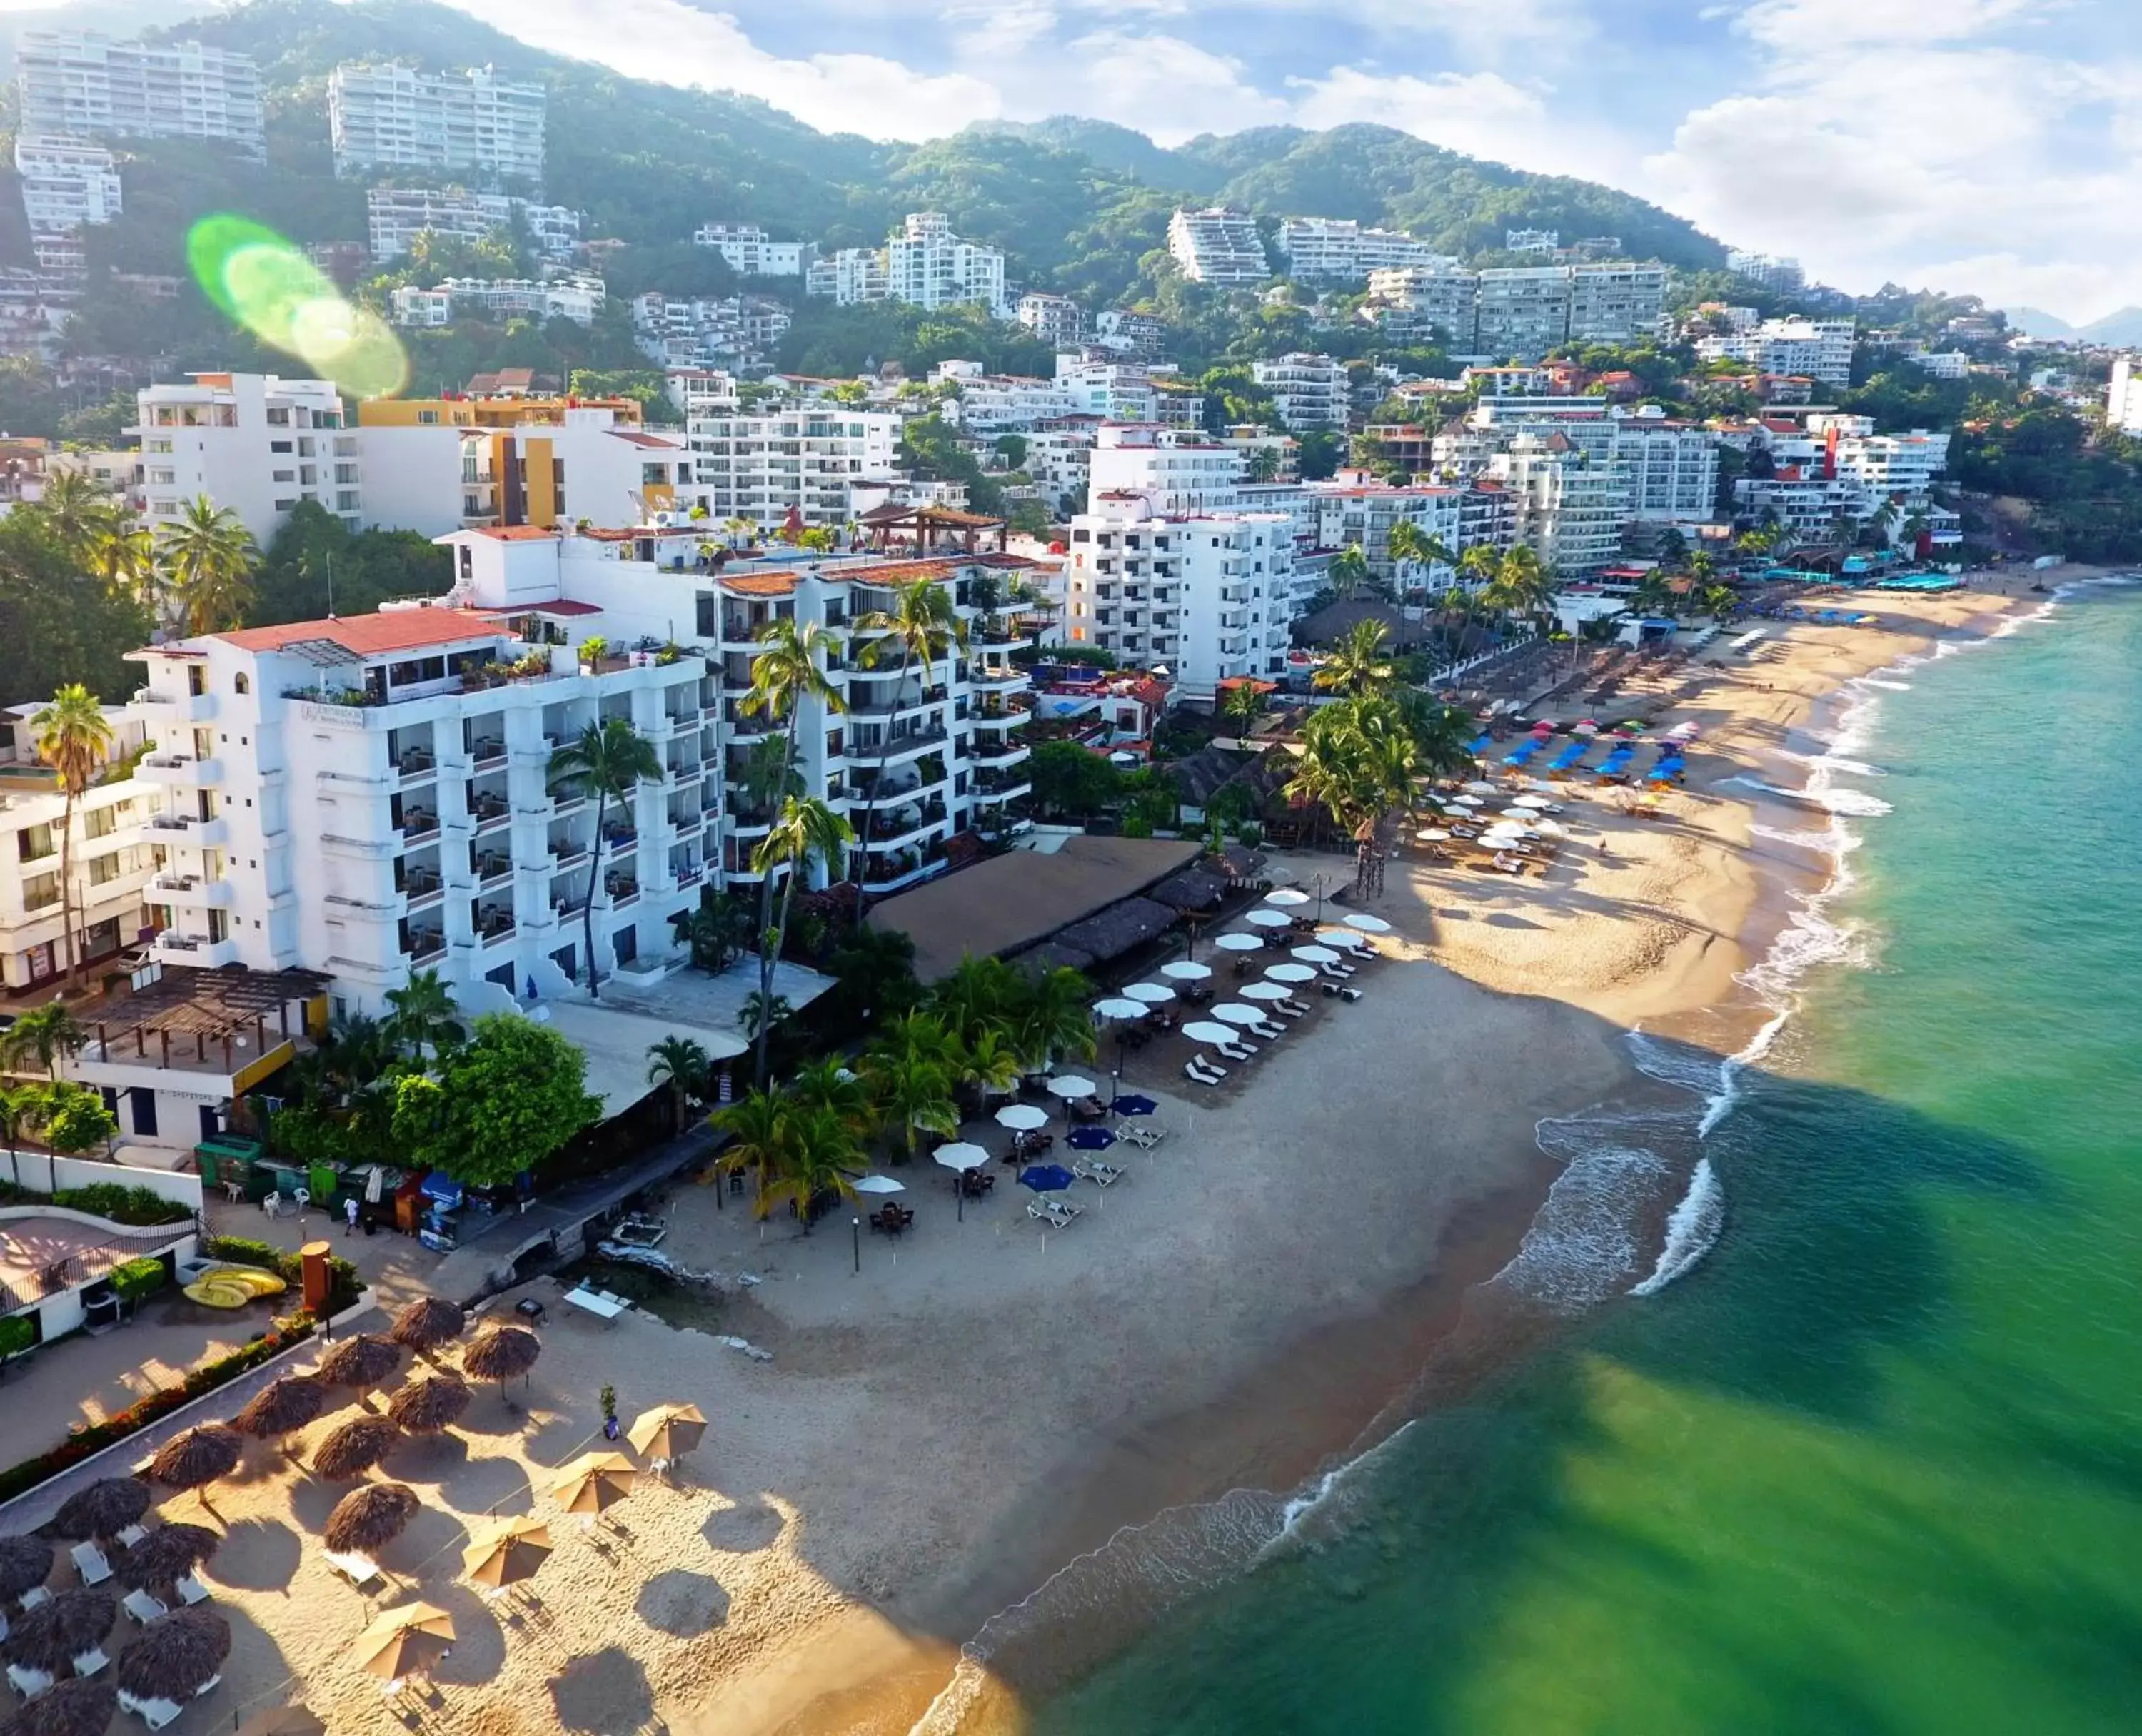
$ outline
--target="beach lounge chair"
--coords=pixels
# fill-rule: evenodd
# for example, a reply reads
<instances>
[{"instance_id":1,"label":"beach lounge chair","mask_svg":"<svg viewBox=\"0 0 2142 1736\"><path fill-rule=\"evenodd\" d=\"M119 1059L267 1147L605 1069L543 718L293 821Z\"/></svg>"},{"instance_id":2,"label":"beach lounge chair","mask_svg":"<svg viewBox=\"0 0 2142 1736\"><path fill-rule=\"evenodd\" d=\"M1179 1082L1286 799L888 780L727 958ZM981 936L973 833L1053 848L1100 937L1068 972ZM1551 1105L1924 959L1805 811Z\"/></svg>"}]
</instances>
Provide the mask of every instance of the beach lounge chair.
<instances>
[{"instance_id":1,"label":"beach lounge chair","mask_svg":"<svg viewBox=\"0 0 2142 1736\"><path fill-rule=\"evenodd\" d=\"M1062 1228L1069 1227L1082 1209L1057 1201L1044 1199L1030 1202L1028 1210L1029 1217L1042 1221L1054 1227Z\"/></svg>"},{"instance_id":2,"label":"beach lounge chair","mask_svg":"<svg viewBox=\"0 0 2142 1736\"><path fill-rule=\"evenodd\" d=\"M1100 1160L1074 1163L1071 1168L1075 1177L1093 1181L1097 1186L1106 1187L1123 1178L1128 1172L1122 1167Z\"/></svg>"},{"instance_id":3,"label":"beach lounge chair","mask_svg":"<svg viewBox=\"0 0 2142 1736\"><path fill-rule=\"evenodd\" d=\"M1285 1035L1286 1027L1270 1021L1266 1021L1248 1028L1255 1034L1268 1042L1276 1041Z\"/></svg>"},{"instance_id":4,"label":"beach lounge chair","mask_svg":"<svg viewBox=\"0 0 2142 1736\"><path fill-rule=\"evenodd\" d=\"M206 1587L192 1574L180 1575L174 1584L185 1606L192 1606L210 1600L210 1594Z\"/></svg>"},{"instance_id":5,"label":"beach lounge chair","mask_svg":"<svg viewBox=\"0 0 2142 1736\"><path fill-rule=\"evenodd\" d=\"M75 1544L70 1551L71 1557L76 1566L85 1586L96 1586L111 1577L112 1570L107 1559L92 1541Z\"/></svg>"},{"instance_id":6,"label":"beach lounge chair","mask_svg":"<svg viewBox=\"0 0 2142 1736\"><path fill-rule=\"evenodd\" d=\"M50 1672L27 1669L11 1663L7 1668L7 1679L18 1695L26 1701L34 1699L52 1686L55 1679Z\"/></svg>"},{"instance_id":7,"label":"beach lounge chair","mask_svg":"<svg viewBox=\"0 0 2142 1736\"><path fill-rule=\"evenodd\" d=\"M1338 990L1339 998L1349 1002L1359 1002L1363 999L1364 992L1360 989L1350 987L1340 987Z\"/></svg>"},{"instance_id":8,"label":"beach lounge chair","mask_svg":"<svg viewBox=\"0 0 2142 1736\"><path fill-rule=\"evenodd\" d=\"M115 1541L120 1547L130 1549L144 1540L148 1534L147 1530L138 1523L126 1527L118 1533Z\"/></svg>"},{"instance_id":9,"label":"beach lounge chair","mask_svg":"<svg viewBox=\"0 0 2142 1736\"><path fill-rule=\"evenodd\" d=\"M1128 1123L1119 1129L1118 1137L1146 1151L1150 1151L1157 1147L1165 1137L1165 1129Z\"/></svg>"},{"instance_id":10,"label":"beach lounge chair","mask_svg":"<svg viewBox=\"0 0 2142 1736\"><path fill-rule=\"evenodd\" d=\"M20 1609L26 1613L52 1600L52 1595L49 1589L39 1585L23 1593L17 1600Z\"/></svg>"},{"instance_id":11,"label":"beach lounge chair","mask_svg":"<svg viewBox=\"0 0 2142 1736\"><path fill-rule=\"evenodd\" d=\"M1214 1043L1215 1050L1230 1059L1240 1063L1246 1063L1252 1058L1257 1052L1253 1045L1238 1043Z\"/></svg>"},{"instance_id":12,"label":"beach lounge chair","mask_svg":"<svg viewBox=\"0 0 2142 1736\"><path fill-rule=\"evenodd\" d=\"M331 1569L345 1578L354 1586L361 1590L368 1589L379 1581L382 1576L378 1566L368 1557L355 1552L338 1552L328 1551L323 1553Z\"/></svg>"},{"instance_id":13,"label":"beach lounge chair","mask_svg":"<svg viewBox=\"0 0 2142 1736\"><path fill-rule=\"evenodd\" d=\"M159 1620L169 1613L169 1607L146 1591L137 1589L129 1591L122 1600L122 1606L129 1617L145 1626Z\"/></svg>"},{"instance_id":14,"label":"beach lounge chair","mask_svg":"<svg viewBox=\"0 0 2142 1736\"><path fill-rule=\"evenodd\" d=\"M1211 1087L1222 1083L1226 1076L1226 1070L1194 1058L1186 1063L1182 1070L1184 1076L1194 1082Z\"/></svg>"},{"instance_id":15,"label":"beach lounge chair","mask_svg":"<svg viewBox=\"0 0 2142 1736\"><path fill-rule=\"evenodd\" d=\"M1311 1009L1305 1004L1291 999L1286 1001L1275 1004L1280 1010L1298 1018L1306 1014Z\"/></svg>"},{"instance_id":16,"label":"beach lounge chair","mask_svg":"<svg viewBox=\"0 0 2142 1736\"><path fill-rule=\"evenodd\" d=\"M76 1679L88 1679L109 1665L110 1660L100 1646L92 1646L85 1651L74 1655L71 1663Z\"/></svg>"}]
</instances>

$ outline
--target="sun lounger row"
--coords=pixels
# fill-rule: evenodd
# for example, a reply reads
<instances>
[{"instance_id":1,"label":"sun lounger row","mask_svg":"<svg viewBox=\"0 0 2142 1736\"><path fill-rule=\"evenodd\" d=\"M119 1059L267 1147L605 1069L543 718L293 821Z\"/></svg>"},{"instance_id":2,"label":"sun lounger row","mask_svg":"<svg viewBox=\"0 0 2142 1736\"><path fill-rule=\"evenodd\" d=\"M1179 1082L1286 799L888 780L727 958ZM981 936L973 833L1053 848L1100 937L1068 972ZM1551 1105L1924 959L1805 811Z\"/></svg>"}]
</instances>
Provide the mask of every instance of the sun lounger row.
<instances>
[{"instance_id":1,"label":"sun lounger row","mask_svg":"<svg viewBox=\"0 0 2142 1736\"><path fill-rule=\"evenodd\" d=\"M1027 1209L1029 1218L1042 1221L1056 1228L1068 1228L1083 1212L1083 1207L1063 1201L1044 1197L1030 1202Z\"/></svg>"}]
</instances>

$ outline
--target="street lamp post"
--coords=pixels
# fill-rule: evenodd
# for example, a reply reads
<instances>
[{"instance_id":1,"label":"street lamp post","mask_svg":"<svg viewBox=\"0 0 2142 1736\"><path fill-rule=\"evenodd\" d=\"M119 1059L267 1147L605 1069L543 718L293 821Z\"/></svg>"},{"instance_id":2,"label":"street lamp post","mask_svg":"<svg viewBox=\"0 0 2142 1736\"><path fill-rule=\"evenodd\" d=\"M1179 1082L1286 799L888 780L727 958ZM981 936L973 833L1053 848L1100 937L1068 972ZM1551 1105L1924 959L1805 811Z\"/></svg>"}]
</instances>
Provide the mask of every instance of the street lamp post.
<instances>
[{"instance_id":1,"label":"street lamp post","mask_svg":"<svg viewBox=\"0 0 2142 1736\"><path fill-rule=\"evenodd\" d=\"M860 1216L851 1218L851 1232L853 1241L854 1272L858 1275L860 1272Z\"/></svg>"}]
</instances>

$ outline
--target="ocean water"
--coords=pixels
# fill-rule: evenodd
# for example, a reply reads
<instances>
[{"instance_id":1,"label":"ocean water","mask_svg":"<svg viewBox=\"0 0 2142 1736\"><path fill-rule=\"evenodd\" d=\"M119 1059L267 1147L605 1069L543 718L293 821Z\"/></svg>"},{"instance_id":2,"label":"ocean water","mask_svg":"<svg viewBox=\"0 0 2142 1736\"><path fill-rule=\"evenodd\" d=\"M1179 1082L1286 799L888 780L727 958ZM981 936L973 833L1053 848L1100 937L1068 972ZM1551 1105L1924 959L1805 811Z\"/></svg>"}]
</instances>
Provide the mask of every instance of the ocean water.
<instances>
[{"instance_id":1,"label":"ocean water","mask_svg":"<svg viewBox=\"0 0 2142 1736\"><path fill-rule=\"evenodd\" d=\"M2142 588L2078 591L2036 620L1857 683L1834 733L1766 824L1773 840L1826 856L1834 872L1747 980L1774 1016L1730 1063L1635 1036L1640 1065L1689 1089L1686 1114L1542 1126L1542 1144L1570 1161L1557 1196L1502 1285L1565 1323L1463 1402L1431 1409L1357 1463L1290 1498L1240 1497L1207 1531L1181 1521L1131 1542L1138 1571L1179 1581L1154 1603L1143 1640L1029 1716L1039 1736L1218 1733L1876 1736L2142 1732ZM1662 1246L1631 1218L1665 1184L1679 1191ZM1203 1558L1163 1545L1174 1534L1205 1539Z\"/></svg>"}]
</instances>

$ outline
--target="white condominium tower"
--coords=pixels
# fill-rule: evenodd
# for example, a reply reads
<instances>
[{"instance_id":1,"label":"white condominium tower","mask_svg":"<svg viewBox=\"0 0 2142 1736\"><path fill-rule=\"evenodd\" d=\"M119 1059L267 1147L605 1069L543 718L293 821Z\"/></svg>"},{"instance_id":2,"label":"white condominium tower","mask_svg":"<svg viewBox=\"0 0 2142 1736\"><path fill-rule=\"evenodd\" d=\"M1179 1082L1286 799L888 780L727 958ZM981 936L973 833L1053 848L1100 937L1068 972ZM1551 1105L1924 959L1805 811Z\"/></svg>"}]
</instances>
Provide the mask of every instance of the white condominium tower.
<instances>
[{"instance_id":1,"label":"white condominium tower","mask_svg":"<svg viewBox=\"0 0 2142 1736\"><path fill-rule=\"evenodd\" d=\"M1005 293L1005 259L1002 251L964 239L953 233L948 219L938 212L908 214L901 230L890 238L886 252L886 292L890 298L929 308L978 303L999 318L1012 317Z\"/></svg>"},{"instance_id":2,"label":"white condominium tower","mask_svg":"<svg viewBox=\"0 0 2142 1736\"><path fill-rule=\"evenodd\" d=\"M111 151L87 140L27 134L17 136L13 159L22 185L23 206L37 265L45 270L79 270L86 264L81 230L87 225L108 224L121 211L121 182Z\"/></svg>"},{"instance_id":3,"label":"white condominium tower","mask_svg":"<svg viewBox=\"0 0 2142 1736\"><path fill-rule=\"evenodd\" d=\"M1172 215L1167 234L1169 251L1187 280L1222 287L1261 284L1271 274L1266 247L1255 220L1248 213L1225 206L1199 210L1179 209Z\"/></svg>"},{"instance_id":4,"label":"white condominium tower","mask_svg":"<svg viewBox=\"0 0 2142 1736\"><path fill-rule=\"evenodd\" d=\"M151 386L137 392L138 434L146 520L152 529L175 522L195 496L203 494L236 515L263 549L300 500L313 499L355 530L363 525L358 436L345 422L341 397L332 382L233 373L200 373L190 377L190 383Z\"/></svg>"},{"instance_id":5,"label":"white condominium tower","mask_svg":"<svg viewBox=\"0 0 2142 1736\"><path fill-rule=\"evenodd\" d=\"M853 410L835 404L752 414L718 411L688 419L693 481L679 491L718 525L735 518L776 529L794 511L808 528L845 526L855 515L851 491L857 482L889 481L895 476L902 417L895 412Z\"/></svg>"},{"instance_id":6,"label":"white condominium tower","mask_svg":"<svg viewBox=\"0 0 2142 1736\"><path fill-rule=\"evenodd\" d=\"M345 62L334 68L328 84L329 111L336 173L348 177L378 169L457 170L538 185L544 175L546 99L542 86L501 79L486 67L452 74L426 74L397 64Z\"/></svg>"},{"instance_id":7,"label":"white condominium tower","mask_svg":"<svg viewBox=\"0 0 2142 1736\"><path fill-rule=\"evenodd\" d=\"M1292 277L1300 280L1358 283L1368 280L1373 273L1458 263L1438 254L1429 244L1403 232L1363 226L1353 220L1306 217L1285 219L1278 231L1277 245Z\"/></svg>"},{"instance_id":8,"label":"white condominium tower","mask_svg":"<svg viewBox=\"0 0 2142 1736\"><path fill-rule=\"evenodd\" d=\"M257 158L264 153L261 89L257 67L249 57L191 42L152 45L81 32L27 30L17 39L21 131L26 134L104 137L185 137L229 140Z\"/></svg>"}]
</instances>

